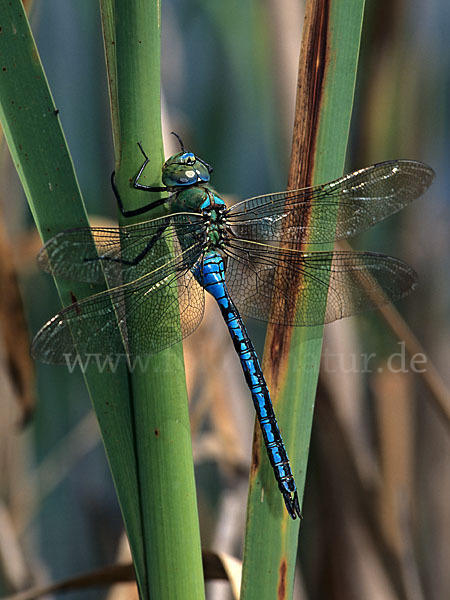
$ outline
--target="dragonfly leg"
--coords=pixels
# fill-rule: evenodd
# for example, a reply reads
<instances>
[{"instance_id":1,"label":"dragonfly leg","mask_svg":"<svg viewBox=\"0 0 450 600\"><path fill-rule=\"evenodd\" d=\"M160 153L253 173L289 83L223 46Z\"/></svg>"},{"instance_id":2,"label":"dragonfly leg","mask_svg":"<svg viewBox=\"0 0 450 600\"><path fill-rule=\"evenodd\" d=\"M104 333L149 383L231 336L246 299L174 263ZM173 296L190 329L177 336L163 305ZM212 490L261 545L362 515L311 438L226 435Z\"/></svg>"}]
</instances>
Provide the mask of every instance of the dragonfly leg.
<instances>
[{"instance_id":1,"label":"dragonfly leg","mask_svg":"<svg viewBox=\"0 0 450 600\"><path fill-rule=\"evenodd\" d=\"M133 266L139 264L151 250L157 241L161 236L167 227L168 223L162 225L156 232L149 241L145 247L137 256L130 260L125 259L121 258L117 258L106 256L101 256L95 257L91 259L85 258L85 262L91 262L95 260L101 260L119 263L124 265ZM126 232L124 235L126 236Z\"/></svg>"},{"instance_id":2,"label":"dragonfly leg","mask_svg":"<svg viewBox=\"0 0 450 600\"><path fill-rule=\"evenodd\" d=\"M111 175L111 184L119 209L123 216L127 218L143 214L165 203L169 197L167 197L155 200L139 208L130 210L125 210L123 203L115 183L115 171L113 171ZM133 183L133 187L140 190L159 192L164 191L168 191L166 187L139 186L135 185L137 178L142 172L143 168L142 168Z\"/></svg>"},{"instance_id":3,"label":"dragonfly leg","mask_svg":"<svg viewBox=\"0 0 450 600\"><path fill-rule=\"evenodd\" d=\"M143 214L165 203L170 196L152 201L149 203L137 209L129 210L125 210L115 182L115 171L113 171L111 177L111 183L113 191L117 201L120 212L127 218ZM151 192L169 192L170 190L165 186L147 186L139 183L139 180L145 168L149 162L149 158L146 154L140 141L138 143L139 148L144 157L144 161L133 181L133 187L139 190Z\"/></svg>"},{"instance_id":4,"label":"dragonfly leg","mask_svg":"<svg viewBox=\"0 0 450 600\"><path fill-rule=\"evenodd\" d=\"M149 162L149 158L146 154L142 146L141 142L138 143L139 148L144 157L144 162L140 168L138 173L133 181L133 187L140 190L154 192L160 192L169 191L166 186L147 186L139 183L139 180L145 168Z\"/></svg>"}]
</instances>

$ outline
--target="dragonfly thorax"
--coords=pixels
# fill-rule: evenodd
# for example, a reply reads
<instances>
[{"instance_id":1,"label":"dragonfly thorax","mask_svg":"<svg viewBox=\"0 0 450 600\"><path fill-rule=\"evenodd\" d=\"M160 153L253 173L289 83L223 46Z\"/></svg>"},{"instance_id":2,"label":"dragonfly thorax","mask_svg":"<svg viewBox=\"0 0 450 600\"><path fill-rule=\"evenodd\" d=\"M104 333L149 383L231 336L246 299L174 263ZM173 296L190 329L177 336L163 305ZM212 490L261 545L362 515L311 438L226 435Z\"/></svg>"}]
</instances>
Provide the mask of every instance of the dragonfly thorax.
<instances>
[{"instance_id":1,"label":"dragonfly thorax","mask_svg":"<svg viewBox=\"0 0 450 600\"><path fill-rule=\"evenodd\" d=\"M208 164L191 152L183 151L168 159L164 164L162 170L162 180L165 186L170 187L184 187L209 182L212 169Z\"/></svg>"},{"instance_id":2,"label":"dragonfly thorax","mask_svg":"<svg viewBox=\"0 0 450 600\"><path fill-rule=\"evenodd\" d=\"M207 197L200 207L206 227L206 247L210 249L215 248L220 248L224 242L225 228L224 216L227 209L224 201L211 190L205 190Z\"/></svg>"}]
</instances>

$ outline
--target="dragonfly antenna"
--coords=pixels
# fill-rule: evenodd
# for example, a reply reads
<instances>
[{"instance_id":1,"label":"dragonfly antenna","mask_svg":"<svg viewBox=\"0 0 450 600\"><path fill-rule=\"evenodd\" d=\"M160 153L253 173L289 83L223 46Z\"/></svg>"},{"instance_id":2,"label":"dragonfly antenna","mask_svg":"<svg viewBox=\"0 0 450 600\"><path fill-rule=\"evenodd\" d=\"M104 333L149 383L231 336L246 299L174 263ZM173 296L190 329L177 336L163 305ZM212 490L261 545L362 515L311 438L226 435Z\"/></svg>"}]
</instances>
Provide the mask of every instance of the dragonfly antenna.
<instances>
[{"instance_id":1,"label":"dragonfly antenna","mask_svg":"<svg viewBox=\"0 0 450 600\"><path fill-rule=\"evenodd\" d=\"M175 136L178 140L180 144L181 148L181 149L184 153L186 151L183 143L180 137L177 133L172 131L171 134Z\"/></svg>"}]
</instances>

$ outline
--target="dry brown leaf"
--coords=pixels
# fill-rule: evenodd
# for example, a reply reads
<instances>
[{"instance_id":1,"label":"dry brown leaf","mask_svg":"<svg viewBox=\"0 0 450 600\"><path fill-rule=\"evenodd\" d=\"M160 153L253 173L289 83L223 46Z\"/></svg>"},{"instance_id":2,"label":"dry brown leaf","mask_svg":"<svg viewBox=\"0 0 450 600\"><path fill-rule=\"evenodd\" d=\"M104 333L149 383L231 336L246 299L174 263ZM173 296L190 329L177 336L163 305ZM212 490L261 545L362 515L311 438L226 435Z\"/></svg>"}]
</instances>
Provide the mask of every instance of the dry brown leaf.
<instances>
[{"instance_id":1,"label":"dry brown leaf","mask_svg":"<svg viewBox=\"0 0 450 600\"><path fill-rule=\"evenodd\" d=\"M8 376L11 386L21 410L20 420L22 424L26 423L31 416L35 400L34 393L35 379L34 366L29 352L30 340L21 297L14 266L13 254L2 223L0 223L0 336L4 350L2 356L5 372Z\"/></svg>"}]
</instances>

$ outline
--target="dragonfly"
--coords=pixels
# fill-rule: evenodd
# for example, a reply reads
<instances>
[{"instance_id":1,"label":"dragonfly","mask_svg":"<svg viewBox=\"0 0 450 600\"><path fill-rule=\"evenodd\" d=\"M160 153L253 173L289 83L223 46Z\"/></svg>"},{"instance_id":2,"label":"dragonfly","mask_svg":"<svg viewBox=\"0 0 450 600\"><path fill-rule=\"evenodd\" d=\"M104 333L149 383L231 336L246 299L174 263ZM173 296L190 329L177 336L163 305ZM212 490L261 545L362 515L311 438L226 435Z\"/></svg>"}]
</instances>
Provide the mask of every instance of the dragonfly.
<instances>
[{"instance_id":1,"label":"dragonfly","mask_svg":"<svg viewBox=\"0 0 450 600\"><path fill-rule=\"evenodd\" d=\"M280 325L313 326L331 322L402 298L415 287L417 276L411 267L396 258L371 252L309 250L309 245L329 243L353 236L400 210L424 193L433 180L434 171L423 163L411 160L392 160L361 169L334 181L317 186L254 197L228 206L210 185L212 167L185 147L177 135L182 150L169 158L162 167L162 187L142 184L143 173L150 159L139 142L144 161L132 183L133 187L143 191L169 194L133 210L126 211L112 175L112 186L121 212L126 218L143 214L166 202L170 214L122 227L87 227L63 231L48 241L37 256L40 266L54 276L100 284L107 281L109 289L76 301L59 312L40 329L32 342L32 356L46 363L63 363L72 352L82 355L124 353L129 358L157 353L182 340L197 328L203 317L205 291L214 297L230 334L249 388L271 466L288 513L293 520L301 516L297 487L260 363L243 321L242 315ZM138 327L129 328L130 318Z\"/></svg>"}]
</instances>

